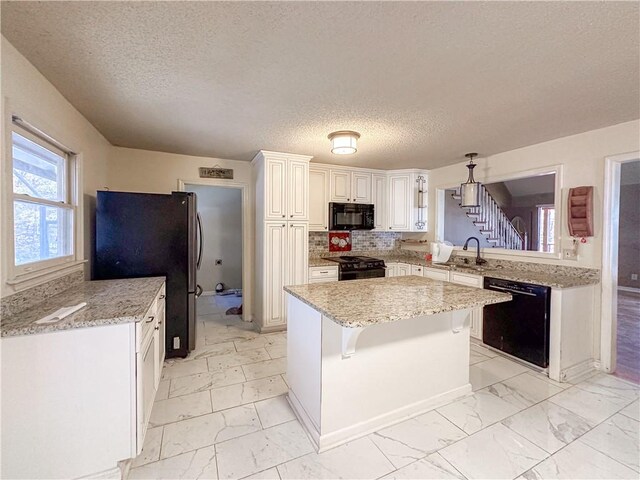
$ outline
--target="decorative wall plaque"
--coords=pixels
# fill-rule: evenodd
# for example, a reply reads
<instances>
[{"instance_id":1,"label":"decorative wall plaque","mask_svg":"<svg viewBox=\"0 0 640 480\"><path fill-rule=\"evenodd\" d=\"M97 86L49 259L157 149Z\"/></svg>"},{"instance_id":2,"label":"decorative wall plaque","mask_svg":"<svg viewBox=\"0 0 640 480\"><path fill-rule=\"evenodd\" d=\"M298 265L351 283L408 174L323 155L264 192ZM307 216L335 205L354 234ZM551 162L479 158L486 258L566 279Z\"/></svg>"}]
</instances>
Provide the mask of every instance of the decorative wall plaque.
<instances>
[{"instance_id":1,"label":"decorative wall plaque","mask_svg":"<svg viewBox=\"0 0 640 480\"><path fill-rule=\"evenodd\" d=\"M214 167L215 168L203 167L199 167L199 174L200 178L230 179L233 179L233 169L229 169Z\"/></svg>"}]
</instances>

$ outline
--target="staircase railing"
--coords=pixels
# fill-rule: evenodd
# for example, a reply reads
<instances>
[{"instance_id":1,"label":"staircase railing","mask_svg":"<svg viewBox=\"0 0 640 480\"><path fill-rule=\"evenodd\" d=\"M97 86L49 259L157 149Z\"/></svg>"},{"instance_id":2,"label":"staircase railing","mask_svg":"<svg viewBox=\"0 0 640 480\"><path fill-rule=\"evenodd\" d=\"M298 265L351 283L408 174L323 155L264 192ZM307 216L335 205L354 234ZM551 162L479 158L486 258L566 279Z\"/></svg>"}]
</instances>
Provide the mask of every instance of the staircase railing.
<instances>
[{"instance_id":1,"label":"staircase railing","mask_svg":"<svg viewBox=\"0 0 640 480\"><path fill-rule=\"evenodd\" d=\"M509 249L516 249L520 250L525 249L524 240L502 209L484 186L485 185L481 185L480 200L480 206L476 207L461 207L467 209L467 216L471 218L474 223L494 246ZM461 198L458 194L453 198Z\"/></svg>"}]
</instances>

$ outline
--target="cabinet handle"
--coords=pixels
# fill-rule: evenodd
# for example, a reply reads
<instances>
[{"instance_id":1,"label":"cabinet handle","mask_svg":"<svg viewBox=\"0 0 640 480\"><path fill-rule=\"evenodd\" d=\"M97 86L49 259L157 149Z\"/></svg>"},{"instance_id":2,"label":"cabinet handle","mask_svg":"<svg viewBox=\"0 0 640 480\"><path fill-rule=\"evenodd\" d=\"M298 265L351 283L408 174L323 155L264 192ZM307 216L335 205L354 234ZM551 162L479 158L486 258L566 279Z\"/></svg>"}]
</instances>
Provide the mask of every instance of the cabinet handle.
<instances>
[{"instance_id":1,"label":"cabinet handle","mask_svg":"<svg viewBox=\"0 0 640 480\"><path fill-rule=\"evenodd\" d=\"M330 272L326 271L321 271L319 273L323 274L327 274Z\"/></svg>"},{"instance_id":2,"label":"cabinet handle","mask_svg":"<svg viewBox=\"0 0 640 480\"><path fill-rule=\"evenodd\" d=\"M286 227L285 223L284 225L283 223L282 227Z\"/></svg>"},{"instance_id":3,"label":"cabinet handle","mask_svg":"<svg viewBox=\"0 0 640 480\"><path fill-rule=\"evenodd\" d=\"M155 317L154 316L150 316L149 318L150 319L145 322L147 323L151 323L154 319Z\"/></svg>"},{"instance_id":4,"label":"cabinet handle","mask_svg":"<svg viewBox=\"0 0 640 480\"><path fill-rule=\"evenodd\" d=\"M282 218L285 218L286 216L287 215L282 215Z\"/></svg>"},{"instance_id":5,"label":"cabinet handle","mask_svg":"<svg viewBox=\"0 0 640 480\"><path fill-rule=\"evenodd\" d=\"M158 329L159 331L159 326L156 326L154 329L157 331Z\"/></svg>"},{"instance_id":6,"label":"cabinet handle","mask_svg":"<svg viewBox=\"0 0 640 480\"><path fill-rule=\"evenodd\" d=\"M159 295L161 296L158 298L163 299L165 298L165 295Z\"/></svg>"},{"instance_id":7,"label":"cabinet handle","mask_svg":"<svg viewBox=\"0 0 640 480\"><path fill-rule=\"evenodd\" d=\"M348 202L352 200L348 198L347 200Z\"/></svg>"},{"instance_id":8,"label":"cabinet handle","mask_svg":"<svg viewBox=\"0 0 640 480\"><path fill-rule=\"evenodd\" d=\"M293 214L292 215L291 213L290 218L293 218Z\"/></svg>"}]
</instances>

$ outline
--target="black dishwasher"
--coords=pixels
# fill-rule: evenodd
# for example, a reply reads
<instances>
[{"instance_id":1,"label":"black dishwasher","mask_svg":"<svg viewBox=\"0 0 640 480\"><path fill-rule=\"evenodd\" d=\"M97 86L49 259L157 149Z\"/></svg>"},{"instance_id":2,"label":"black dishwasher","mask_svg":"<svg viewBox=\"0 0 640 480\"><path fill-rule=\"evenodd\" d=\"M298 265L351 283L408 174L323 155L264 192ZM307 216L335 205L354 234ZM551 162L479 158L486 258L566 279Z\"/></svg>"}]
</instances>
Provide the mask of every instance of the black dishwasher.
<instances>
[{"instance_id":1,"label":"black dishwasher","mask_svg":"<svg viewBox=\"0 0 640 480\"><path fill-rule=\"evenodd\" d=\"M483 309L483 343L528 362L543 368L548 367L549 357L549 341L551 288L543 286L488 277L484 277L484 288L509 293L514 297L511 301L492 305L486 305Z\"/></svg>"}]
</instances>

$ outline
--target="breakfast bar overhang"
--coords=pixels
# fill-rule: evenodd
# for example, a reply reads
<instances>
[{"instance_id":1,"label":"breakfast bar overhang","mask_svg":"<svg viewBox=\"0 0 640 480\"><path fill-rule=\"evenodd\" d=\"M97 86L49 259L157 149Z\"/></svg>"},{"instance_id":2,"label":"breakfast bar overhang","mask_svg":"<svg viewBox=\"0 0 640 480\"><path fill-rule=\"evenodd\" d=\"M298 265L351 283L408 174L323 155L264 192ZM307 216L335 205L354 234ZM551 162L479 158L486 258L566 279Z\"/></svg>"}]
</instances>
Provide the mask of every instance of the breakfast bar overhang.
<instances>
[{"instance_id":1,"label":"breakfast bar overhang","mask_svg":"<svg viewBox=\"0 0 640 480\"><path fill-rule=\"evenodd\" d=\"M287 377L290 403L318 449L322 451L432 409L470 392L469 375L469 314L472 308L511 300L511 296L503 293L462 286L415 276L396 277L325 283L286 287L288 315L288 358Z\"/></svg>"}]
</instances>

